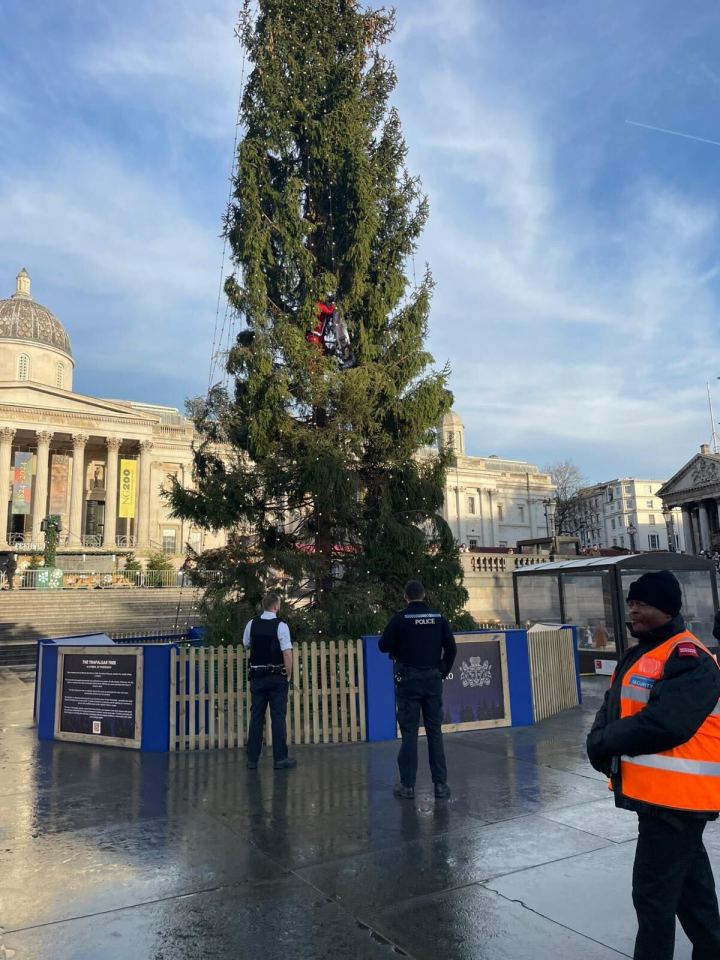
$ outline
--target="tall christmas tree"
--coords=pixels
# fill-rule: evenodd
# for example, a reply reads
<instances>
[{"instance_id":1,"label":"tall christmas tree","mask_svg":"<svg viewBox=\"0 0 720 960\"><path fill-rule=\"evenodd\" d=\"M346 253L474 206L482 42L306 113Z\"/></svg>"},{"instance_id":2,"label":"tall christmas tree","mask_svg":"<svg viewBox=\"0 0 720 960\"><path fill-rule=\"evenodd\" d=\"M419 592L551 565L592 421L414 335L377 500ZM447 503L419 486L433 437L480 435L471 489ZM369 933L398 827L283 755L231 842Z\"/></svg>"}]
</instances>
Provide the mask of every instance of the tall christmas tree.
<instances>
[{"instance_id":1,"label":"tall christmas tree","mask_svg":"<svg viewBox=\"0 0 720 960\"><path fill-rule=\"evenodd\" d=\"M174 513L203 528L228 531L228 547L195 559L196 569L222 571L206 582L205 604L210 622L227 635L253 612L264 589L279 587L294 610L290 618L297 636L353 636L379 628L402 601L402 587L410 577L423 580L430 598L459 626L466 597L456 543L441 515L448 453L434 451L435 429L453 401L447 387L448 370L434 371L424 346L432 287L430 272L412 287L405 272L429 212L419 181L408 173L399 115L388 103L397 76L382 51L394 28L393 14L362 7L354 0L259 0L254 14L248 1L238 30L252 67L240 107L244 131L225 231L239 272L224 285L228 299L244 324L226 359L230 387L215 387L194 414L201 441L196 452L194 490L175 486L171 494ZM350 338L342 352L340 315Z\"/></svg>"}]
</instances>

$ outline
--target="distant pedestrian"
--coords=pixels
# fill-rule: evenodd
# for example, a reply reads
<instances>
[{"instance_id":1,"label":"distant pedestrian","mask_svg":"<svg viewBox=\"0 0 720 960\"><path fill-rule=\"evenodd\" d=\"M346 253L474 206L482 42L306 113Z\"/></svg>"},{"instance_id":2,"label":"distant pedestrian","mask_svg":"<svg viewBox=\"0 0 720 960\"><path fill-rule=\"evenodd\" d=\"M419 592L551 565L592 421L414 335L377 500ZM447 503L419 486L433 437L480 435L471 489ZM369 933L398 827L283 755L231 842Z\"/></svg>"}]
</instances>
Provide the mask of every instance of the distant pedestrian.
<instances>
[{"instance_id":1,"label":"distant pedestrian","mask_svg":"<svg viewBox=\"0 0 720 960\"><path fill-rule=\"evenodd\" d=\"M450 673L457 652L455 640L447 621L441 613L435 612L424 602L426 590L418 580L410 580L405 587L406 608L390 620L379 642L380 651L389 654L395 665L395 690L397 719L402 738L398 761L400 780L394 790L396 796L405 799L413 799L418 764L417 745L421 712L426 733L430 767L436 797L443 798L450 795L442 734L442 682Z\"/></svg>"},{"instance_id":2,"label":"distant pedestrian","mask_svg":"<svg viewBox=\"0 0 720 960\"><path fill-rule=\"evenodd\" d=\"M261 753L266 710L270 707L274 769L288 769L296 766L296 760L288 757L286 726L286 714L290 681L292 672L292 644L288 624L278 618L280 599L276 593L267 593L262 600L263 613L247 623L243 637L243 646L250 651L248 671L251 696L251 713L247 745L247 768L256 770Z\"/></svg>"},{"instance_id":3,"label":"distant pedestrian","mask_svg":"<svg viewBox=\"0 0 720 960\"><path fill-rule=\"evenodd\" d=\"M720 918L713 874L703 842L703 832L708 821L717 819L720 808L720 725L720 670L716 661L699 640L687 630L680 614L682 598L678 581L669 571L648 572L632 583L627 597L632 634L637 640L618 663L609 688L587 740L588 757L594 768L610 776L617 806L638 812L639 832L633 872L633 899L639 925L634 954L635 960L671 960L674 954L676 915L693 945L693 960L718 960L720 956Z\"/></svg>"},{"instance_id":4,"label":"distant pedestrian","mask_svg":"<svg viewBox=\"0 0 720 960\"><path fill-rule=\"evenodd\" d=\"M8 582L8 587L10 590L14 590L14 579L17 569L17 560L15 554L10 554L6 563L6 574Z\"/></svg>"}]
</instances>

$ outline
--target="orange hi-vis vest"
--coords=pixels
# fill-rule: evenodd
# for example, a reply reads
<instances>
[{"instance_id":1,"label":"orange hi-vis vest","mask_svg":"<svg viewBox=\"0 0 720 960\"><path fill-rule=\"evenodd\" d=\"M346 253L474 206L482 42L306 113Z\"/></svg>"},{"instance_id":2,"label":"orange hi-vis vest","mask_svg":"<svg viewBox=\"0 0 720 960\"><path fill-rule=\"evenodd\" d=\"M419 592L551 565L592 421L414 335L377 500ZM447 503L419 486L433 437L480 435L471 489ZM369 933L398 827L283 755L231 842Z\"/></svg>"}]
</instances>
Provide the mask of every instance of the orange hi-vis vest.
<instances>
[{"instance_id":1,"label":"orange hi-vis vest","mask_svg":"<svg viewBox=\"0 0 720 960\"><path fill-rule=\"evenodd\" d=\"M654 805L678 810L711 812L720 811L720 700L695 735L688 741L675 748L660 753L621 757L621 788L623 796ZM704 645L688 631L683 631L658 646L637 660L623 677L620 704L620 718L636 715L646 706L655 683L663 679L666 662L678 645L689 642L712 656Z\"/></svg>"}]
</instances>

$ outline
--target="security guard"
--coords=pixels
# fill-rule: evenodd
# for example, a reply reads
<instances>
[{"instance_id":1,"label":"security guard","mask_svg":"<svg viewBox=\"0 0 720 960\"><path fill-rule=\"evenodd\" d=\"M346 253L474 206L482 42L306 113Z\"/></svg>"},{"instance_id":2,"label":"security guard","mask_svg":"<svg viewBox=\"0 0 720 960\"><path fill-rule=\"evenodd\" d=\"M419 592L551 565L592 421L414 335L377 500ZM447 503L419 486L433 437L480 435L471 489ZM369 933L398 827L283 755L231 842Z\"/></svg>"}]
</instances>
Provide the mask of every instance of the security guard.
<instances>
[{"instance_id":1,"label":"security guard","mask_svg":"<svg viewBox=\"0 0 720 960\"><path fill-rule=\"evenodd\" d=\"M247 767L252 770L257 768L262 746L266 709L269 704L271 719L274 769L287 769L296 766L296 759L288 757L286 738L286 715L289 685L292 671L292 645L288 624L278 618L280 600L276 593L267 593L262 600L263 613L249 622L244 629L243 646L250 651L248 671L251 694L251 713L247 745Z\"/></svg>"},{"instance_id":2,"label":"security guard","mask_svg":"<svg viewBox=\"0 0 720 960\"><path fill-rule=\"evenodd\" d=\"M720 804L720 670L715 659L695 636L687 631L680 613L682 598L678 581L669 571L649 572L632 583L627 597L632 634L637 640L619 662L587 741L588 756L594 768L610 776L617 806L638 812L639 832L633 875L633 900L639 923L634 960L671 960L674 953L676 915L693 945L693 960L717 960L720 956L720 917L712 871L702 839L707 821L717 819Z\"/></svg>"},{"instance_id":3,"label":"security guard","mask_svg":"<svg viewBox=\"0 0 720 960\"><path fill-rule=\"evenodd\" d=\"M388 654L395 662L395 685L397 720L402 734L402 743L398 758L400 781L394 789L395 795L405 799L413 799L417 768L417 742L421 711L426 732L430 766L436 798L444 798L450 796L442 735L442 682L450 672L456 655L456 643L447 621L442 614L435 612L424 602L425 590L420 581L412 580L405 585L405 596L408 606L390 620L379 642L380 651Z\"/></svg>"}]
</instances>

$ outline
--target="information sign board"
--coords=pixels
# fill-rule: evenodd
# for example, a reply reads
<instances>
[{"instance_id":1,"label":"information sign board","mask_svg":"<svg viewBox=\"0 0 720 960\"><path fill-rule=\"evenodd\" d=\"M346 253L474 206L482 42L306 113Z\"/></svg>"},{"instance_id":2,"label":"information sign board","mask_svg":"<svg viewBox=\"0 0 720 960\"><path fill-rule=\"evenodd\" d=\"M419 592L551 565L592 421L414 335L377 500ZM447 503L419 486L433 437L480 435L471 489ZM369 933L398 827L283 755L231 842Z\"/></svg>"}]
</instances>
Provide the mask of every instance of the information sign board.
<instances>
[{"instance_id":1,"label":"information sign board","mask_svg":"<svg viewBox=\"0 0 720 960\"><path fill-rule=\"evenodd\" d=\"M59 649L55 726L55 739L137 748L141 747L143 654L142 647L121 646L116 648L100 647L68 647Z\"/></svg>"},{"instance_id":2,"label":"information sign board","mask_svg":"<svg viewBox=\"0 0 720 960\"><path fill-rule=\"evenodd\" d=\"M443 684L443 730L450 732L510 725L511 721L507 665L504 633L466 635L456 634L457 656L451 674Z\"/></svg>"}]
</instances>

